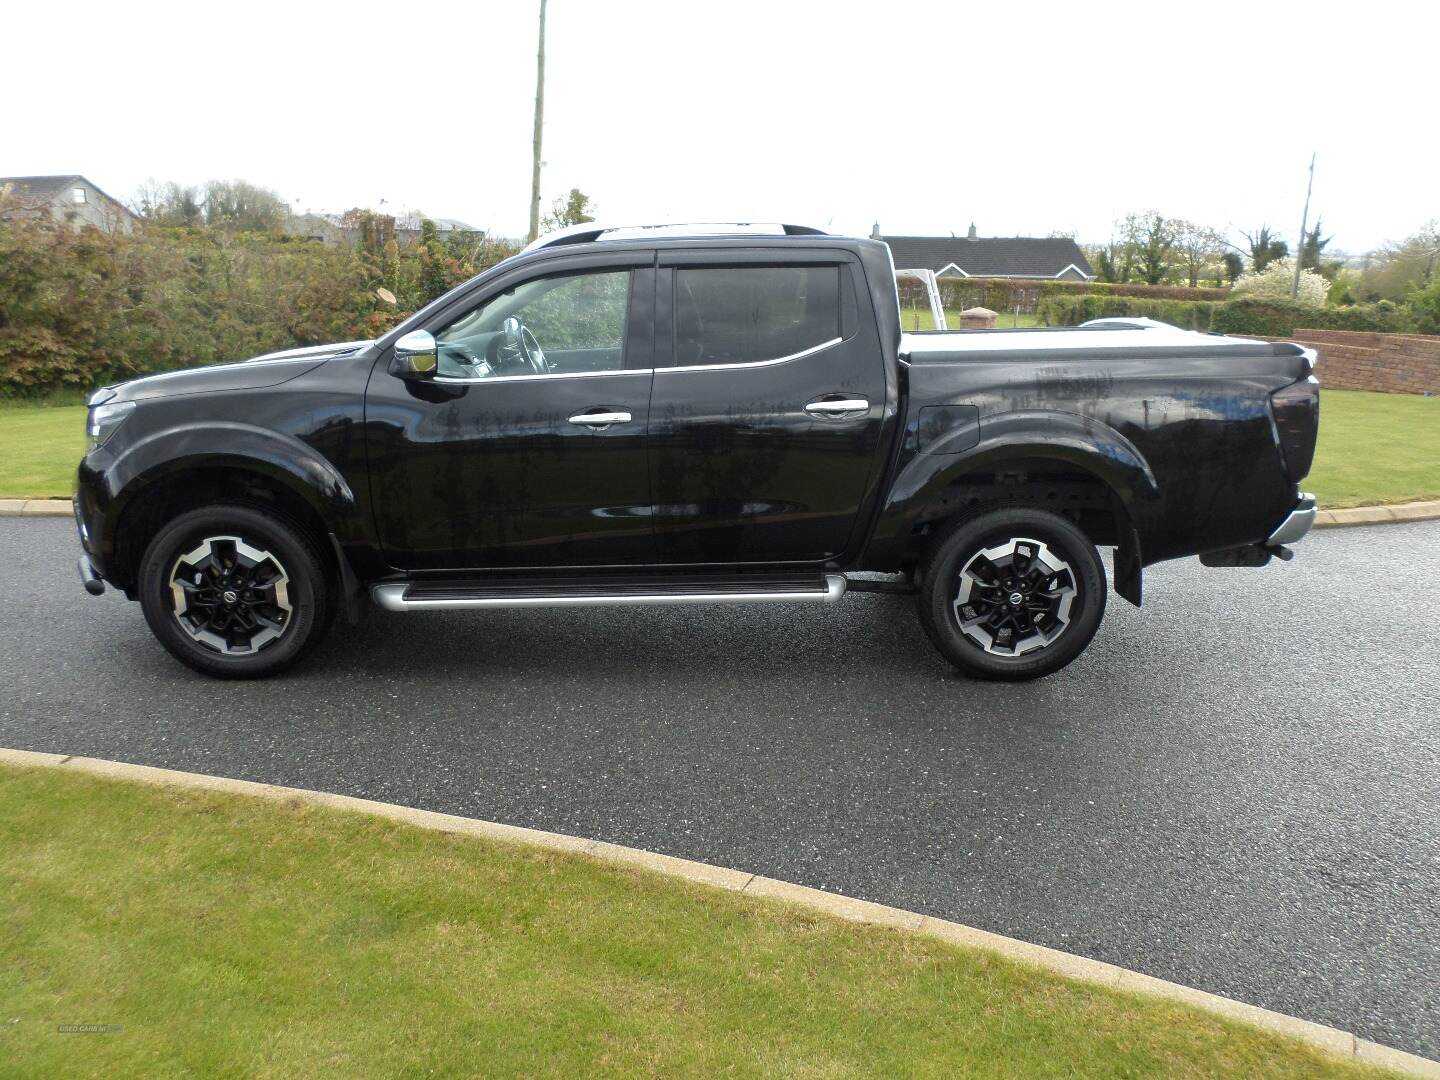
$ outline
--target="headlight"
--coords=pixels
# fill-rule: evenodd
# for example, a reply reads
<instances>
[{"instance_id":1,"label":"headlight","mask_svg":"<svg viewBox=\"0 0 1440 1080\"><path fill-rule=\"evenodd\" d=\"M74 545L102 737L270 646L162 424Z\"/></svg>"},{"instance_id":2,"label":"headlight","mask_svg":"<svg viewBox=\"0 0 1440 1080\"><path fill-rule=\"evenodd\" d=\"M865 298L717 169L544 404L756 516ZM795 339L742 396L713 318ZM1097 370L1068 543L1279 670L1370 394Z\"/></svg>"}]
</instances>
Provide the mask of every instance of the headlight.
<instances>
[{"instance_id":1,"label":"headlight","mask_svg":"<svg viewBox=\"0 0 1440 1080\"><path fill-rule=\"evenodd\" d=\"M136 406L134 401L125 401L92 406L89 412L87 427L88 442L87 453L92 451L104 444Z\"/></svg>"}]
</instances>

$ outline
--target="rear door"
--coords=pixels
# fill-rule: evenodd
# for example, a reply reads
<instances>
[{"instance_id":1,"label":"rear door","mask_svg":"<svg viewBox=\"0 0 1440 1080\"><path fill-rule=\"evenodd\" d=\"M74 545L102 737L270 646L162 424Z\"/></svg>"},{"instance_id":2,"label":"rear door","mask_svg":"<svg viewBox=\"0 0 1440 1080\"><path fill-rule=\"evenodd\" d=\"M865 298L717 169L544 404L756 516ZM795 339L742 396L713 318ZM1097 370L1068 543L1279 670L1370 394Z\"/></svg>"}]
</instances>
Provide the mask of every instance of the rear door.
<instances>
[{"instance_id":1,"label":"rear door","mask_svg":"<svg viewBox=\"0 0 1440 1080\"><path fill-rule=\"evenodd\" d=\"M857 529L879 456L886 395L884 363L873 318L869 314L859 263L848 253L831 249L786 248L661 252L656 295L655 375L650 408L650 465L657 553L662 563L726 565L769 563L820 563L844 553Z\"/></svg>"}]
</instances>

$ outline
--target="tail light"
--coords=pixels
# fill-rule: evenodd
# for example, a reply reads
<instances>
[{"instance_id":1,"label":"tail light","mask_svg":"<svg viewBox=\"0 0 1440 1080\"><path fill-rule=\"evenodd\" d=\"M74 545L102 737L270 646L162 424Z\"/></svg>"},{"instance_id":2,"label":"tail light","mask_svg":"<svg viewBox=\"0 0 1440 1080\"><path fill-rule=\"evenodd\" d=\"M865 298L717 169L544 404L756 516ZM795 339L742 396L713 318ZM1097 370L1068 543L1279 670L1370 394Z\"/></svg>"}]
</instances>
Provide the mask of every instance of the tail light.
<instances>
[{"instance_id":1,"label":"tail light","mask_svg":"<svg viewBox=\"0 0 1440 1080\"><path fill-rule=\"evenodd\" d=\"M1297 483L1307 475L1312 465L1319 423L1319 381L1312 375L1271 393L1270 399L1276 437L1289 479Z\"/></svg>"}]
</instances>

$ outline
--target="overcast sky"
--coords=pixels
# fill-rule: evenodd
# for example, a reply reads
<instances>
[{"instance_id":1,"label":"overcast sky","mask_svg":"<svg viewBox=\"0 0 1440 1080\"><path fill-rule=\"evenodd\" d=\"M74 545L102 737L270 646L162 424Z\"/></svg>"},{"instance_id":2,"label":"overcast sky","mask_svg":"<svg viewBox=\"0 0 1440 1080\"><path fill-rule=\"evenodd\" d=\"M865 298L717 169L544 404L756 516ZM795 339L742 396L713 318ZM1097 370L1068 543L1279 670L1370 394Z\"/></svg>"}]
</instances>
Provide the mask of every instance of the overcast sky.
<instances>
[{"instance_id":1,"label":"overcast sky","mask_svg":"<svg viewBox=\"0 0 1440 1080\"><path fill-rule=\"evenodd\" d=\"M577 185L596 201L603 221L628 224L656 220L785 220L850 232L946 234L976 223L982 236L1074 231L1082 241L1104 241L1123 212L1151 208L1232 230L1270 223L1294 243L1310 151L1319 151L1313 206L1341 249L1359 253L1440 217L1440 149L1435 136L1440 7L1425 0L1394 2L1018 3L667 2L552 0L548 13L544 202ZM70 3L15 5L2 19L8 48L0 74L0 175L79 173L124 198L145 179L243 178L277 190L298 209L410 208L520 237L527 230L537 2L149 4Z\"/></svg>"}]
</instances>

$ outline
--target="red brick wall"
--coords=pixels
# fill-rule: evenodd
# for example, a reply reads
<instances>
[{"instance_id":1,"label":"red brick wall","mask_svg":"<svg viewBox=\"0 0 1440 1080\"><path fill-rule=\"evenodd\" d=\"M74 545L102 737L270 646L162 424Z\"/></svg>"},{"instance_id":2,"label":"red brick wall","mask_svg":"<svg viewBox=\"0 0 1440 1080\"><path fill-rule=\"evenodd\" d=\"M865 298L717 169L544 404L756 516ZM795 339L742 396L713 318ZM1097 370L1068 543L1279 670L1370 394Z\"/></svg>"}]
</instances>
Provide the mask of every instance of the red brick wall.
<instances>
[{"instance_id":1,"label":"red brick wall","mask_svg":"<svg viewBox=\"0 0 1440 1080\"><path fill-rule=\"evenodd\" d=\"M1298 329L1292 337L1267 339L1292 341L1314 348L1318 353L1316 373L1324 387L1400 393L1423 393L1440 394L1440 336L1403 335L1368 332L1310 329Z\"/></svg>"}]
</instances>

